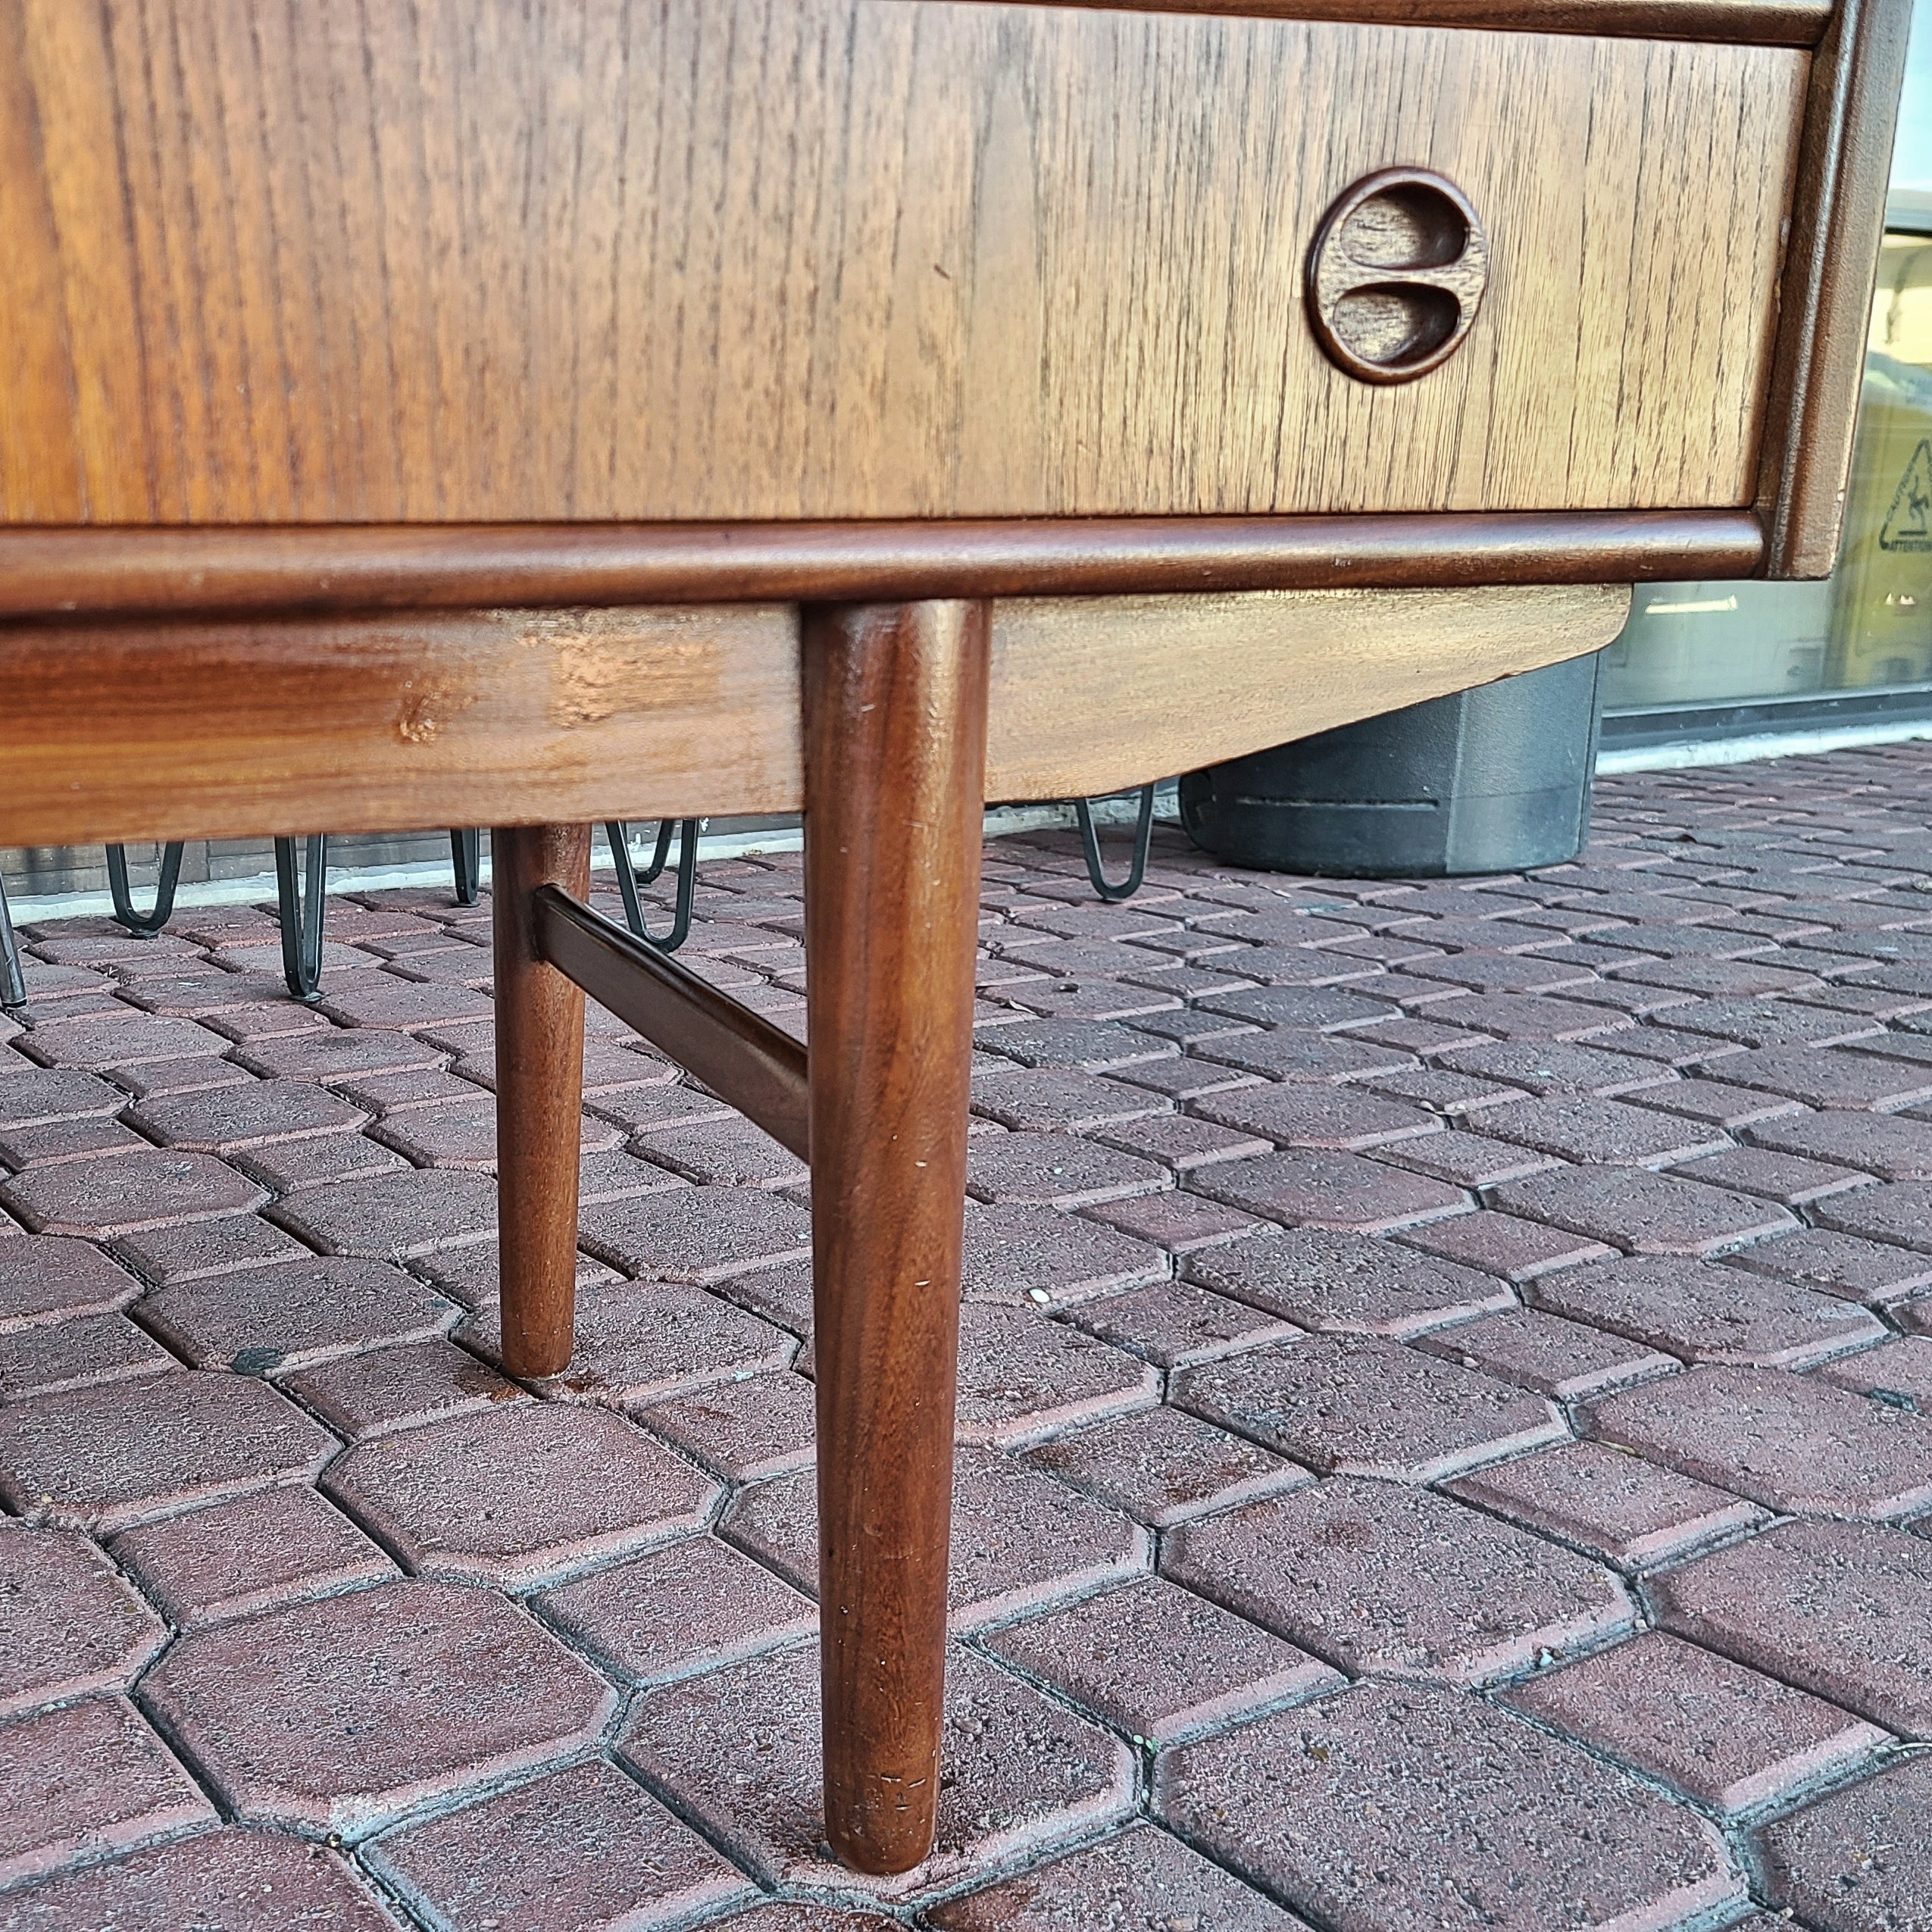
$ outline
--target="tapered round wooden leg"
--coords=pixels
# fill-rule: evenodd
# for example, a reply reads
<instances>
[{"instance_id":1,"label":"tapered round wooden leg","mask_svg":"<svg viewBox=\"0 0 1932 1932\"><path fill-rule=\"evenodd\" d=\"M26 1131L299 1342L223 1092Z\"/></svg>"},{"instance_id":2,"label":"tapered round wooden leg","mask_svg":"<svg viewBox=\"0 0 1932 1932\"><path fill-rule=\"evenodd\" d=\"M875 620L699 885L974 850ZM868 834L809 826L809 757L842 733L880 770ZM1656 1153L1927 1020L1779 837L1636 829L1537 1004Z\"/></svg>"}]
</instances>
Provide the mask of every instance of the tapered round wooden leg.
<instances>
[{"instance_id":1,"label":"tapered round wooden leg","mask_svg":"<svg viewBox=\"0 0 1932 1932\"><path fill-rule=\"evenodd\" d=\"M987 612L983 603L928 603L808 611L805 627L805 871L825 1799L829 1843L848 1865L877 1874L909 1870L933 1843L942 1715L960 1269L986 739Z\"/></svg>"},{"instance_id":2,"label":"tapered round wooden leg","mask_svg":"<svg viewBox=\"0 0 1932 1932\"><path fill-rule=\"evenodd\" d=\"M535 1377L561 1373L572 1355L583 1071L584 996L577 985L536 956L532 934L531 896L539 885L554 883L580 900L589 896L590 828L587 825L497 829L492 833L499 1239L503 1361L512 1374Z\"/></svg>"}]
</instances>

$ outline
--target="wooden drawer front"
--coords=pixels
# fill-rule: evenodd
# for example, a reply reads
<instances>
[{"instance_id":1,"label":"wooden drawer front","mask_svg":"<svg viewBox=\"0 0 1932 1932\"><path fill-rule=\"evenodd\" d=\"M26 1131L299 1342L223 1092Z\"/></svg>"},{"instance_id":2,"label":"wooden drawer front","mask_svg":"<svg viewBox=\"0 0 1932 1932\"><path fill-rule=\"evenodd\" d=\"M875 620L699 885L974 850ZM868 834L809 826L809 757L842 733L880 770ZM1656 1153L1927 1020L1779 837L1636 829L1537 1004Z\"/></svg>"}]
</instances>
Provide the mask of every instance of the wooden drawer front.
<instances>
[{"instance_id":1,"label":"wooden drawer front","mask_svg":"<svg viewBox=\"0 0 1932 1932\"><path fill-rule=\"evenodd\" d=\"M255 0L0 0L0 221L8 270L0 312L0 519L16 523L697 519L1710 506L1749 502L1808 56L1781 48L905 0L384 0L263 8ZM1439 169L1465 191L1488 230L1492 280L1474 332L1445 367L1400 388L1358 383L1324 358L1302 305L1305 257L1323 211L1359 177L1398 161Z\"/></svg>"}]
</instances>

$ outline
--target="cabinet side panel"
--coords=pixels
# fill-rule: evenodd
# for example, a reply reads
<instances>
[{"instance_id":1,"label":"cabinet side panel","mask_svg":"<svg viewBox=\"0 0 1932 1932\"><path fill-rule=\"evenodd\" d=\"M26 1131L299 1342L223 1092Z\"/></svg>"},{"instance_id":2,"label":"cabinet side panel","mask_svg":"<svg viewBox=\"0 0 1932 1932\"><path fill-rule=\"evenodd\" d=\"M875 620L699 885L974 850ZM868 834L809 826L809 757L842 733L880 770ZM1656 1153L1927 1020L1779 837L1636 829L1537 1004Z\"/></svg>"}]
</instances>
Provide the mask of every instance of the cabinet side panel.
<instances>
[{"instance_id":1,"label":"cabinet side panel","mask_svg":"<svg viewBox=\"0 0 1932 1932\"><path fill-rule=\"evenodd\" d=\"M1843 0L1812 66L1760 482L1759 506L1769 539L1764 574L1775 579L1822 579L1834 570L1838 554L1912 11L1911 0Z\"/></svg>"}]
</instances>

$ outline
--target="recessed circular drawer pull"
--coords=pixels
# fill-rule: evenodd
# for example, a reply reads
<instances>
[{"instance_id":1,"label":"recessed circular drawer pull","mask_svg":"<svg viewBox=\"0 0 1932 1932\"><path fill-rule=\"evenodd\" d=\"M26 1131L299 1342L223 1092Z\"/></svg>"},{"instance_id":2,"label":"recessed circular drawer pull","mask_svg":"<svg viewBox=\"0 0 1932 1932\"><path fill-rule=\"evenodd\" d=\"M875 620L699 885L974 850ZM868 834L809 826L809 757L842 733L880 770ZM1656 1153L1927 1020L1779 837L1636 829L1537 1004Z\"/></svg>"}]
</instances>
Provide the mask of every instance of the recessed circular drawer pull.
<instances>
[{"instance_id":1,"label":"recessed circular drawer pull","mask_svg":"<svg viewBox=\"0 0 1932 1932\"><path fill-rule=\"evenodd\" d=\"M1313 328L1323 350L1345 373L1361 380L1384 385L1410 381L1440 366L1462 345L1474 322L1488 283L1489 249L1481 223L1465 195L1444 176L1420 168L1394 167L1356 182L1329 210L1318 232L1308 258L1308 294Z\"/></svg>"}]
</instances>

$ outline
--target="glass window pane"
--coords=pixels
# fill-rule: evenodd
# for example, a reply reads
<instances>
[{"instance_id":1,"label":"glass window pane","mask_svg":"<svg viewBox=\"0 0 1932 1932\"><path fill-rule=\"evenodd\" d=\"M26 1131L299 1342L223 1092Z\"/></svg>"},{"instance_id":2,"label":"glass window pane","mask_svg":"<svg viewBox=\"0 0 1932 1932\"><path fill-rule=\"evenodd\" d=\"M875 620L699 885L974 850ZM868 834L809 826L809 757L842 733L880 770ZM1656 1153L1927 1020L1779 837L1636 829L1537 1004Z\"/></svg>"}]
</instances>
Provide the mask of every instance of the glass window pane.
<instances>
[{"instance_id":1,"label":"glass window pane","mask_svg":"<svg viewBox=\"0 0 1932 1932\"><path fill-rule=\"evenodd\" d=\"M1638 586L1630 623L1604 659L1606 707L1622 710L1924 685L1932 715L1932 0L1917 0L1885 237L1881 252L1848 499L1844 548L1838 574L1827 584L1693 583Z\"/></svg>"}]
</instances>

